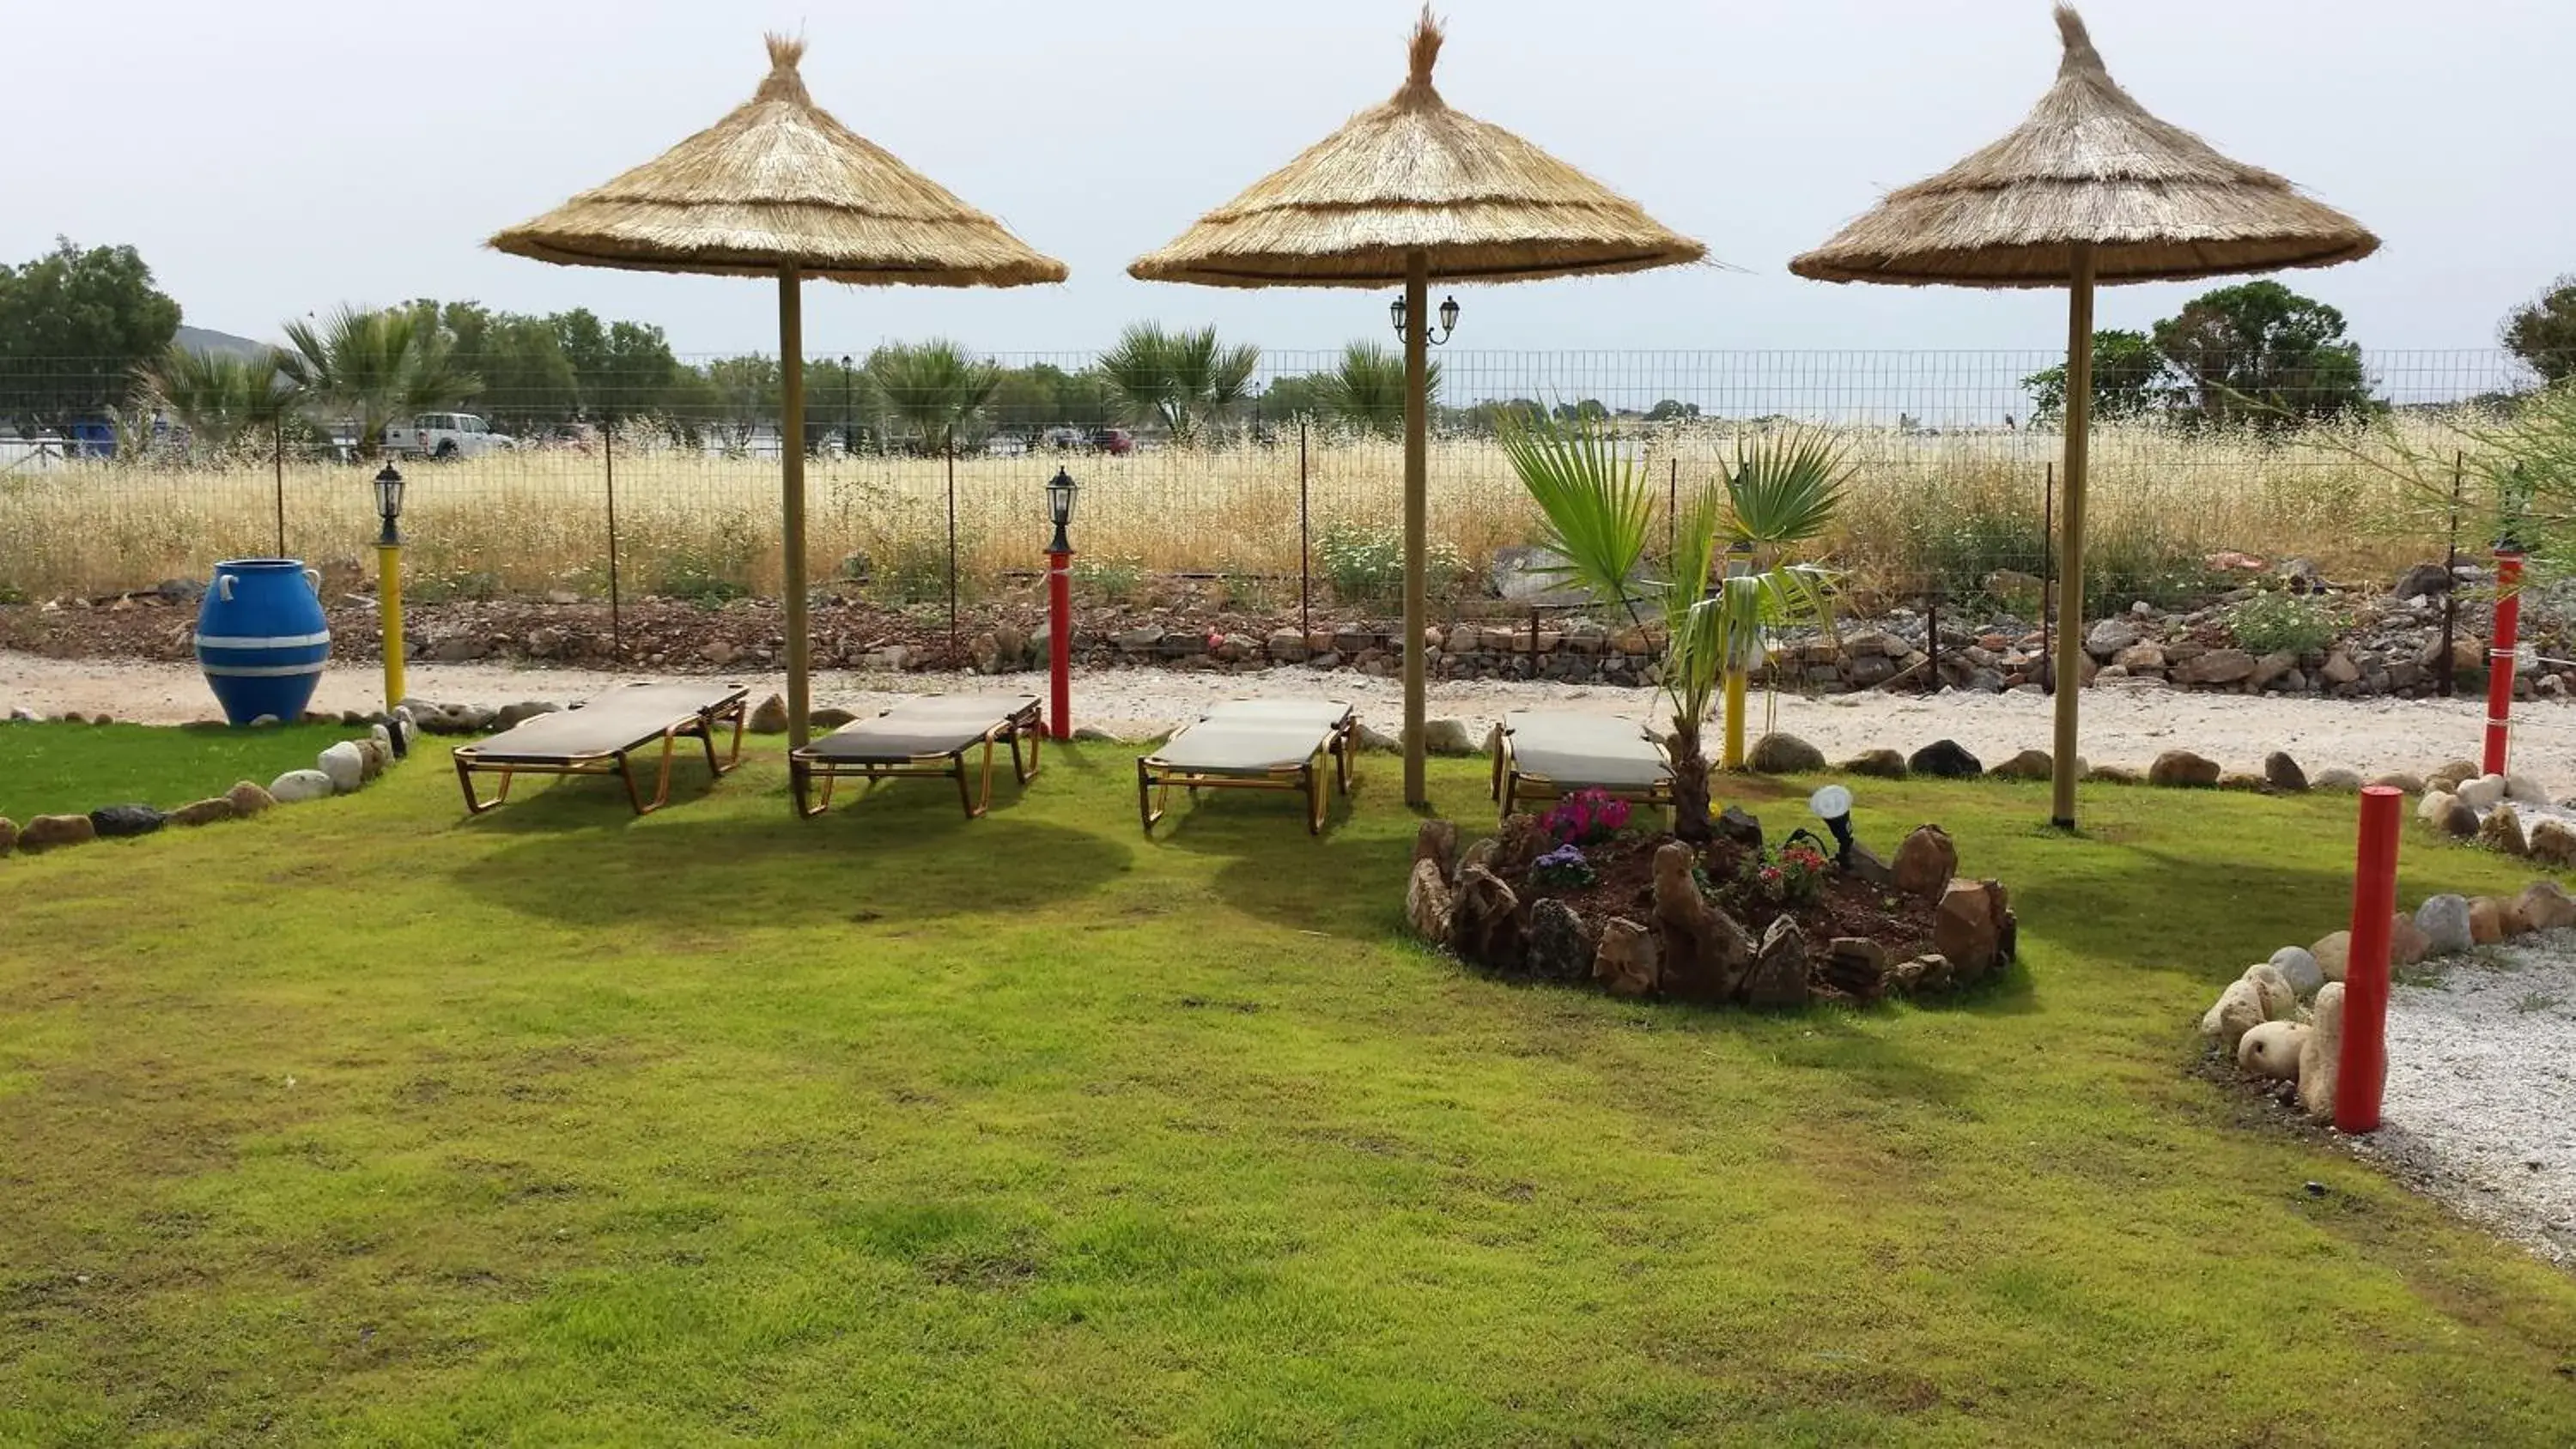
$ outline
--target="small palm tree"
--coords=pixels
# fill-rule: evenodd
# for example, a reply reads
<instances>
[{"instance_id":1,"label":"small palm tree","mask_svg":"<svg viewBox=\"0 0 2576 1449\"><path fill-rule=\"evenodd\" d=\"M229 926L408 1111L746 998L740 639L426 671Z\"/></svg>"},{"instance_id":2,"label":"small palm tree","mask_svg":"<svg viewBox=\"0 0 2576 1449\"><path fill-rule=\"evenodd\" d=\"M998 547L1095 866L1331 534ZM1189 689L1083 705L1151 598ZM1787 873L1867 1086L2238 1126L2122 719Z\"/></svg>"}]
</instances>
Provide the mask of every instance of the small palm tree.
<instances>
[{"instance_id":1,"label":"small palm tree","mask_svg":"<svg viewBox=\"0 0 2576 1449\"><path fill-rule=\"evenodd\" d=\"M1358 431L1384 437L1400 436L1404 428L1406 397L1404 358L1374 341L1347 344L1342 359L1333 372L1323 375L1317 398L1330 418ZM1430 395L1437 396L1440 378L1439 364L1429 363L1425 384Z\"/></svg>"},{"instance_id":2,"label":"small palm tree","mask_svg":"<svg viewBox=\"0 0 2576 1449\"><path fill-rule=\"evenodd\" d=\"M934 341L881 348L868 360L865 375L877 406L927 452L942 452L973 433L1003 382L1002 369L973 357L953 341Z\"/></svg>"},{"instance_id":3,"label":"small palm tree","mask_svg":"<svg viewBox=\"0 0 2576 1449\"><path fill-rule=\"evenodd\" d=\"M1157 323L1131 324L1099 363L1132 420L1160 422L1177 444L1197 441L1205 424L1235 409L1248 398L1261 353L1255 345L1223 346L1213 326L1193 331L1167 332Z\"/></svg>"},{"instance_id":4,"label":"small palm tree","mask_svg":"<svg viewBox=\"0 0 2576 1449\"><path fill-rule=\"evenodd\" d=\"M282 370L282 359L273 349L255 357L192 350L175 344L159 358L139 368L136 380L140 396L188 434L192 447L219 454L244 435L269 432L291 413L301 392Z\"/></svg>"},{"instance_id":5,"label":"small palm tree","mask_svg":"<svg viewBox=\"0 0 2576 1449\"><path fill-rule=\"evenodd\" d=\"M1675 523L1673 554L1661 581L1645 574L1656 490L1637 462L1595 420L1504 414L1499 441L1542 516L1539 544L1562 561L1551 570L1624 611L1643 629L1655 613L1667 639L1661 686L1671 705L1676 834L1700 842L1712 836L1709 768L1701 739L1717 690L1730 669L1760 658L1770 630L1831 621L1827 575L1810 564L1787 564L1737 577L1716 578L1722 546L1737 516L1730 493L1705 484L1685 498Z\"/></svg>"},{"instance_id":6,"label":"small palm tree","mask_svg":"<svg viewBox=\"0 0 2576 1449\"><path fill-rule=\"evenodd\" d=\"M386 426L417 413L455 407L479 390L478 378L454 364L445 335L433 320L408 309L381 311L343 307L319 328L299 320L284 328L291 348L282 354L281 368L291 383L314 403L356 422L359 454L371 458L380 451Z\"/></svg>"},{"instance_id":7,"label":"small palm tree","mask_svg":"<svg viewBox=\"0 0 2576 1449\"><path fill-rule=\"evenodd\" d=\"M1724 473L1725 507L1722 528L1731 557L1745 557L1745 576L1773 582L1757 586L1729 576L1720 590L1735 618L1726 630L1724 766L1740 770L1745 760L1745 684L1751 670L1760 666L1767 652L1764 619L1772 614L1831 624L1830 597L1819 588L1812 599L1793 600L1784 608L1775 596L1783 583L1795 588L1822 574L1783 571L1799 550L1821 538L1830 527L1850 474L1843 445L1822 433L1793 430L1761 435L1748 445L1740 439L1735 465Z\"/></svg>"}]
</instances>

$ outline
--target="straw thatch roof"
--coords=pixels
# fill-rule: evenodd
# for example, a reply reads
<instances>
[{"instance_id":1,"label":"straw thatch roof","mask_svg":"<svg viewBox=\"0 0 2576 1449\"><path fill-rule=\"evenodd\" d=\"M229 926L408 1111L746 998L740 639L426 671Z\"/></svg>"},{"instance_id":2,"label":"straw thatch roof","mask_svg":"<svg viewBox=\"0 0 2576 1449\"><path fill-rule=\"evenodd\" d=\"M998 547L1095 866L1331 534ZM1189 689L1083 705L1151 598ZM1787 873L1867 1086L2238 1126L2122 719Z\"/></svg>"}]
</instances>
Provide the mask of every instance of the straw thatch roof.
<instances>
[{"instance_id":1,"label":"straw thatch roof","mask_svg":"<svg viewBox=\"0 0 2576 1449\"><path fill-rule=\"evenodd\" d=\"M1791 262L1792 272L1819 280L2010 287L2066 285L2073 276L2073 245L2092 243L2098 282L2173 280L2354 261L2378 249L2378 239L2351 218L2300 193L2282 176L2231 160L2194 135L2152 116L2111 78L2077 14L2063 4L2055 11L2065 47L2059 78L2019 128L1943 173L1895 192L1822 247Z\"/></svg>"},{"instance_id":2,"label":"straw thatch roof","mask_svg":"<svg viewBox=\"0 0 2576 1449\"><path fill-rule=\"evenodd\" d=\"M993 219L849 130L812 102L796 70L804 42L771 35L767 44L773 67L750 100L657 158L491 239L496 249L546 262L660 271L773 276L785 265L843 282L954 286L1017 285L1064 280L1066 267L1026 246Z\"/></svg>"},{"instance_id":3,"label":"straw thatch roof","mask_svg":"<svg viewBox=\"0 0 2576 1449\"><path fill-rule=\"evenodd\" d=\"M1388 101L1353 117L1338 131L1202 219L1172 243L1137 260L1128 270L1139 279L1240 287L1283 285L1370 287L1405 281L1408 253L1425 252L1434 278L1506 281L1574 274L1624 272L1699 261L1705 247L1662 227L1633 203L1512 133L1449 108L1431 82L1443 34L1427 8L1410 40L1410 78Z\"/></svg>"}]
</instances>

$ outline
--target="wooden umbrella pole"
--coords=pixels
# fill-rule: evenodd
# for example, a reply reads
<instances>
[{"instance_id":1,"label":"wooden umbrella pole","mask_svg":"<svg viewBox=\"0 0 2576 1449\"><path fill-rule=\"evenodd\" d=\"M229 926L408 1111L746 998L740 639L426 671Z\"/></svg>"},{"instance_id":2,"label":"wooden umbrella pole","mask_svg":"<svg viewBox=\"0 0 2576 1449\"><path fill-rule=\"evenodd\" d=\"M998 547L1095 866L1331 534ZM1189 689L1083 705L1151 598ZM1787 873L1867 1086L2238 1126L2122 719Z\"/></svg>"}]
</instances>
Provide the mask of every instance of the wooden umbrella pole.
<instances>
[{"instance_id":1,"label":"wooden umbrella pole","mask_svg":"<svg viewBox=\"0 0 2576 1449\"><path fill-rule=\"evenodd\" d=\"M1427 626L1427 400L1428 256L1416 249L1407 255L1405 353L1407 400L1405 424L1405 568L1403 608L1404 752L1405 801L1410 808L1427 805L1425 746L1426 691L1424 637Z\"/></svg>"},{"instance_id":2,"label":"wooden umbrella pole","mask_svg":"<svg viewBox=\"0 0 2576 1449\"><path fill-rule=\"evenodd\" d=\"M2056 642L2052 824L2067 831L2076 828L2076 764L2078 749L2078 716L2085 642L2083 561L2091 391L2093 383L2092 344L2096 258L2092 244L2074 245L2070 295L2069 346L2064 408L2065 502L2063 518L2063 564L2059 579L2058 632Z\"/></svg>"},{"instance_id":3,"label":"wooden umbrella pole","mask_svg":"<svg viewBox=\"0 0 2576 1449\"><path fill-rule=\"evenodd\" d=\"M788 681L787 696L791 748L800 748L809 742L810 682L809 632L806 563L804 451L802 421L804 412L799 269L791 264L780 268L779 313L782 385L783 570Z\"/></svg>"}]
</instances>

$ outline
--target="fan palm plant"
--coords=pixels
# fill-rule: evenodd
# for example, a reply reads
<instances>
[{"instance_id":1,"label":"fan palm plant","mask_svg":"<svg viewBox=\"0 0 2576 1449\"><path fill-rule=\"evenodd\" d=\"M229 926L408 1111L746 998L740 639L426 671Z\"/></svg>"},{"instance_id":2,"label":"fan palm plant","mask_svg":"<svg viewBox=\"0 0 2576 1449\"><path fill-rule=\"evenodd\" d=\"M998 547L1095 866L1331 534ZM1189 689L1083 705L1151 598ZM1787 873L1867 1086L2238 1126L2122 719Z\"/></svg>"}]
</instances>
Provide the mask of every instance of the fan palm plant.
<instances>
[{"instance_id":1,"label":"fan palm plant","mask_svg":"<svg viewBox=\"0 0 2576 1449\"><path fill-rule=\"evenodd\" d=\"M273 351L254 357L199 351L174 344L160 357L139 368L136 379L140 396L188 434L191 447L218 454L246 434L272 432L293 409L300 391L281 369L281 358Z\"/></svg>"},{"instance_id":2,"label":"fan palm plant","mask_svg":"<svg viewBox=\"0 0 2576 1449\"><path fill-rule=\"evenodd\" d=\"M477 377L455 364L447 339L435 321L410 308L381 311L343 307L319 327L305 321L289 322L285 329L290 348L281 355L280 368L292 385L314 403L356 423L358 451L363 458L380 453L386 426L416 413L453 407L473 396L480 386Z\"/></svg>"},{"instance_id":3,"label":"fan palm plant","mask_svg":"<svg viewBox=\"0 0 2576 1449\"><path fill-rule=\"evenodd\" d=\"M864 374L873 397L898 430L913 437L926 452L943 452L975 430L1002 384L1001 369L970 356L960 345L943 339L930 342L884 347L870 357Z\"/></svg>"},{"instance_id":4,"label":"fan palm plant","mask_svg":"<svg viewBox=\"0 0 2576 1449\"><path fill-rule=\"evenodd\" d=\"M1256 345L1223 346L1214 327L1168 333L1157 323L1131 324L1099 363L1132 420L1160 422L1175 443L1195 443L1205 425L1247 400L1261 355Z\"/></svg>"},{"instance_id":5,"label":"fan palm plant","mask_svg":"<svg viewBox=\"0 0 2576 1449\"><path fill-rule=\"evenodd\" d=\"M1681 501L1671 556L1660 580L1646 572L1656 490L1635 459L1596 421L1510 414L1500 423L1499 443L1541 514L1538 544L1559 561L1547 570L1625 612L1640 628L1660 627L1666 640L1660 687L1670 704L1677 835L1696 842L1711 837L1709 767L1701 738L1717 691L1733 665L1760 657L1769 630L1830 621L1827 576L1813 565L1785 564L1737 577L1717 578L1723 539L1732 537L1737 510L1729 492L1704 484Z\"/></svg>"},{"instance_id":6,"label":"fan palm plant","mask_svg":"<svg viewBox=\"0 0 2576 1449\"><path fill-rule=\"evenodd\" d=\"M1403 357L1374 342L1355 342L1347 345L1335 370L1321 377L1317 397L1329 418L1374 436L1397 437L1403 432L1406 404L1405 365ZM1439 364L1431 362L1426 373L1426 393L1436 397L1440 379Z\"/></svg>"}]
</instances>

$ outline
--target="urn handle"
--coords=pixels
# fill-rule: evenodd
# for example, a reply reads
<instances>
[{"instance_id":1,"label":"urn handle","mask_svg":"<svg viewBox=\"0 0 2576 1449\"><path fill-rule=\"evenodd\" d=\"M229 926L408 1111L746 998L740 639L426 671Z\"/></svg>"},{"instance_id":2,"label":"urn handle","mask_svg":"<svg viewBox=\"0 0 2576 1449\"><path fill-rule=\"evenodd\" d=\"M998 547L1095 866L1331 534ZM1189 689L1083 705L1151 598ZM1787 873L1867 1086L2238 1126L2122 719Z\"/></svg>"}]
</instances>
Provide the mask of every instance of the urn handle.
<instances>
[{"instance_id":1,"label":"urn handle","mask_svg":"<svg viewBox=\"0 0 2576 1449\"><path fill-rule=\"evenodd\" d=\"M317 569L307 567L300 571L308 586L318 599L321 581L321 575Z\"/></svg>"},{"instance_id":2,"label":"urn handle","mask_svg":"<svg viewBox=\"0 0 2576 1449\"><path fill-rule=\"evenodd\" d=\"M226 603L233 600L233 588L236 576L228 573L218 573L216 580L216 587L220 599Z\"/></svg>"}]
</instances>

